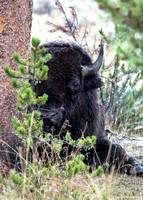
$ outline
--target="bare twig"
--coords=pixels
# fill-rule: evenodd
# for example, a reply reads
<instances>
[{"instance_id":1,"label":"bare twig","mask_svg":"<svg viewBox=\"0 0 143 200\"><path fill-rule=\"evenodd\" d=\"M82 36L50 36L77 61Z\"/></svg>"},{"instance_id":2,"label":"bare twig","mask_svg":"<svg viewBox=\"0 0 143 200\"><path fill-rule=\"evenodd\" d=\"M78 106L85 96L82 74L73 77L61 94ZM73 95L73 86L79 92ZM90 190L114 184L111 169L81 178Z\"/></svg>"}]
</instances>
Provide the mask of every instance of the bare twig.
<instances>
[{"instance_id":1,"label":"bare twig","mask_svg":"<svg viewBox=\"0 0 143 200\"><path fill-rule=\"evenodd\" d=\"M67 35L72 37L77 44L81 46L85 49L92 55L97 51L95 48L95 44L93 45L94 51L91 53L88 45L87 38L89 34L90 30L89 28L88 30L86 19L85 20L85 29L80 36L80 26L79 26L77 14L74 8L75 7L69 7L71 12L71 17L70 19L68 18L66 13L60 1L58 0L57 0L55 4L63 15L64 17L65 23L62 24L64 25L57 25L51 22L47 22L45 23L53 27L49 32L54 33L52 32L60 31L66 34ZM95 41L96 43L96 40Z\"/></svg>"}]
</instances>

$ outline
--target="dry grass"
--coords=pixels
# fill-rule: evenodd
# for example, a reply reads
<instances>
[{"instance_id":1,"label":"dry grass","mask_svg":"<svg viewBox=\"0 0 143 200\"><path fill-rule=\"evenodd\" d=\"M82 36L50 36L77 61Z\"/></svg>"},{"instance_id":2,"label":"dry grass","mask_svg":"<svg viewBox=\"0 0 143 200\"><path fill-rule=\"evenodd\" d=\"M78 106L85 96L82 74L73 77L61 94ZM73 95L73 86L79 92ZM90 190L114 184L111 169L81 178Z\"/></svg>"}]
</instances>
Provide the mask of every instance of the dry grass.
<instances>
[{"instance_id":1,"label":"dry grass","mask_svg":"<svg viewBox=\"0 0 143 200\"><path fill-rule=\"evenodd\" d=\"M10 200L23 199L30 200L34 199L45 200L62 200L67 199L71 200L75 199L80 200L88 200L92 199L103 200L109 200L107 199L113 200L117 199L124 200L128 200L132 199L137 200L143 200L143 178L118 174L119 175L111 174L104 174L100 177L95 176L95 177L87 172L86 174L79 174L71 178L67 178L61 173L59 177L55 177L54 173L41 178L37 172L37 180L34 184L30 184L29 179L32 177L27 177L25 185L17 186L11 183L10 179L5 179L3 183L0 184L0 200Z\"/></svg>"},{"instance_id":2,"label":"dry grass","mask_svg":"<svg viewBox=\"0 0 143 200\"><path fill-rule=\"evenodd\" d=\"M30 168L31 165L27 165L27 170L20 174L15 173L14 175L8 177L6 172L5 178L0 177L0 200L19 200L23 199L28 200L75 200L118 200L143 200L143 177L139 177L131 176L120 174L116 174L113 172L110 174L105 174L103 173L100 177L95 174L95 172L89 173L87 169L81 170L75 175L70 176L66 176L66 166L64 166L64 170L58 162L53 166L49 166L49 169L41 167L41 163L34 162L33 168ZM29 169L33 169L31 174ZM133 151L129 153L132 155ZM7 167L5 171L7 172ZM2 168L5 169L5 167Z\"/></svg>"}]
</instances>

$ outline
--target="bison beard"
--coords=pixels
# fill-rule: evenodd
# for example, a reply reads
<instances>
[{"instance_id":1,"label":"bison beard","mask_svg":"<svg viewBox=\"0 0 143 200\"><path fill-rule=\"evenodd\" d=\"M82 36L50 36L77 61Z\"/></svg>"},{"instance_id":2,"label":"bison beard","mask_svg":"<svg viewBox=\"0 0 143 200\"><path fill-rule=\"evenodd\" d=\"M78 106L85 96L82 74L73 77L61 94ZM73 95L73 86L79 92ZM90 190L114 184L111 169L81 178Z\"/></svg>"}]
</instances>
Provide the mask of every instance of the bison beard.
<instances>
[{"instance_id":1,"label":"bison beard","mask_svg":"<svg viewBox=\"0 0 143 200\"><path fill-rule=\"evenodd\" d=\"M103 46L101 46L100 52L97 60L94 64L91 58L87 52L77 45L73 43L57 42L50 42L52 43L45 44L41 46L47 49L47 53L51 53L52 59L45 64L49 66L48 79L40 83L35 87L36 95L39 96L43 95L45 92L49 96L48 100L45 105L40 107L39 109L44 122L43 129L44 134L48 134L51 129L54 125L55 129L54 134L57 134L60 130L65 120L68 120L70 125L68 128L71 134L72 139L77 140L82 136L83 132L85 137L93 135L97 137L96 147L96 151L93 149L89 150L88 155L85 160L85 163L90 164L92 170L93 165L97 167L100 165L104 165L104 170L108 166L109 171L113 165L115 169L119 169L124 172L128 174L143 174L143 167L134 158L127 155L125 151L120 145L110 142L105 135L104 131L105 125L104 112L104 108L98 99L97 88L100 88L102 85L102 81L98 73L103 61ZM61 132L61 139L63 136L65 132ZM86 154L86 150L82 150L82 153ZM65 156L63 152L61 152L61 156Z\"/></svg>"}]
</instances>

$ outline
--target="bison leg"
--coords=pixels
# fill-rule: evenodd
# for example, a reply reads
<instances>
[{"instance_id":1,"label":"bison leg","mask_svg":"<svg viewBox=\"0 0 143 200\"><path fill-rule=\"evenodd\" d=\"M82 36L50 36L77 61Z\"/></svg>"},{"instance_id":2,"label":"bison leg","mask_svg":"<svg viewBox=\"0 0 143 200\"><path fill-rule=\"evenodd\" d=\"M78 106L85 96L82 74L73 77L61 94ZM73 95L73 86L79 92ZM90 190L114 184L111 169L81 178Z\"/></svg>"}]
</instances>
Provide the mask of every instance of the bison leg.
<instances>
[{"instance_id":1,"label":"bison leg","mask_svg":"<svg viewBox=\"0 0 143 200\"><path fill-rule=\"evenodd\" d=\"M103 137L104 138L99 138L97 139L96 150L96 159L95 157L96 167L100 166L98 165L103 165L103 168L106 170L111 171L112 167L121 172L123 172L129 175L143 175L143 166L134 158L126 154L126 152L120 145L115 143L111 143L107 138Z\"/></svg>"}]
</instances>

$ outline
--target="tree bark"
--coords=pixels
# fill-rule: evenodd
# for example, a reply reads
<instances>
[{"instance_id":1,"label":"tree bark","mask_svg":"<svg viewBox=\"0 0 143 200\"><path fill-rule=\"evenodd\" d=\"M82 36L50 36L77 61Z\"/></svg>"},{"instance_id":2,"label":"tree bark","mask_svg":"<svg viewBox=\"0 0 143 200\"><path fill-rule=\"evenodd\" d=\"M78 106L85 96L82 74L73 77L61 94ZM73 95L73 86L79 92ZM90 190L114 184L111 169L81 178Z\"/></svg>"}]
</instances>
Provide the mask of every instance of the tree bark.
<instances>
[{"instance_id":1,"label":"tree bark","mask_svg":"<svg viewBox=\"0 0 143 200\"><path fill-rule=\"evenodd\" d=\"M14 62L12 56L14 52L18 52L22 58L26 59L28 56L30 40L31 33L32 13L32 0L0 0L0 160L5 159L5 150L10 146L9 150L13 148L14 149L21 144L22 145L21 141L18 137L14 135L12 131L13 127L12 122L12 118L17 115L15 107L16 107L17 97L16 93L12 88L11 83L5 75L3 68L5 65L9 65L12 69L16 70L17 66Z\"/></svg>"}]
</instances>

